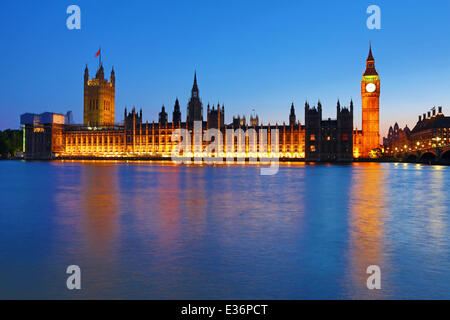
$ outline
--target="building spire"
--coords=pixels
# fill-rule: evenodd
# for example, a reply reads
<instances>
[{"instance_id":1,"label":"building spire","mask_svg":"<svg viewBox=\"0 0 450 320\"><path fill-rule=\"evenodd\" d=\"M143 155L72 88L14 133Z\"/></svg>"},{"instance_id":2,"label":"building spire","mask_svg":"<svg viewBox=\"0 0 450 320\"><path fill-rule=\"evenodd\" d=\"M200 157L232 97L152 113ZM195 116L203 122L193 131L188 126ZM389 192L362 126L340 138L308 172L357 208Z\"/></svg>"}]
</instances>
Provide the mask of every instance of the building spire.
<instances>
[{"instance_id":1,"label":"building spire","mask_svg":"<svg viewBox=\"0 0 450 320\"><path fill-rule=\"evenodd\" d=\"M369 52L368 56L367 61L375 61L372 54L371 46L371 42L370 40L369 48Z\"/></svg>"},{"instance_id":2,"label":"building spire","mask_svg":"<svg viewBox=\"0 0 450 320\"><path fill-rule=\"evenodd\" d=\"M378 74L375 68L375 60L372 53L371 46L371 41L370 43L369 50L369 54L367 59L366 62L366 69L363 75L366 76L377 76Z\"/></svg>"},{"instance_id":3,"label":"building spire","mask_svg":"<svg viewBox=\"0 0 450 320\"><path fill-rule=\"evenodd\" d=\"M194 76L194 81L192 90L194 91L198 91L197 79L196 72L196 70Z\"/></svg>"},{"instance_id":4,"label":"building spire","mask_svg":"<svg viewBox=\"0 0 450 320\"><path fill-rule=\"evenodd\" d=\"M84 81L86 85L89 80L89 76L88 65L86 64L84 76Z\"/></svg>"}]
</instances>

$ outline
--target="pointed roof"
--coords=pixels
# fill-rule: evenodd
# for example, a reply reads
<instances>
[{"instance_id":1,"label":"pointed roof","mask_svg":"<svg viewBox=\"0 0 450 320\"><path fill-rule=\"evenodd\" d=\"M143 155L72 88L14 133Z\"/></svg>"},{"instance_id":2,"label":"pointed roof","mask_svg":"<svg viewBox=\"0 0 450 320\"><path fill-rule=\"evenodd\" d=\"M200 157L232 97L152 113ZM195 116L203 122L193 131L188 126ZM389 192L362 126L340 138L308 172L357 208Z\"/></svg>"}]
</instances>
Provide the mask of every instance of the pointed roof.
<instances>
[{"instance_id":1,"label":"pointed roof","mask_svg":"<svg viewBox=\"0 0 450 320\"><path fill-rule=\"evenodd\" d=\"M97 71L96 76L97 79L104 79L104 69L102 64L101 64Z\"/></svg>"},{"instance_id":2,"label":"pointed roof","mask_svg":"<svg viewBox=\"0 0 450 320\"><path fill-rule=\"evenodd\" d=\"M371 47L371 42L370 45L369 52L368 56L367 61L375 61L374 56L373 58Z\"/></svg>"},{"instance_id":3,"label":"pointed roof","mask_svg":"<svg viewBox=\"0 0 450 320\"><path fill-rule=\"evenodd\" d=\"M198 91L197 79L196 72L196 70L194 76L194 81L192 91Z\"/></svg>"},{"instance_id":4,"label":"pointed roof","mask_svg":"<svg viewBox=\"0 0 450 320\"><path fill-rule=\"evenodd\" d=\"M371 46L371 42L369 48L369 54L366 63L366 69L363 75L365 76L370 75L378 75L378 74L375 68L375 60L372 53Z\"/></svg>"}]
</instances>

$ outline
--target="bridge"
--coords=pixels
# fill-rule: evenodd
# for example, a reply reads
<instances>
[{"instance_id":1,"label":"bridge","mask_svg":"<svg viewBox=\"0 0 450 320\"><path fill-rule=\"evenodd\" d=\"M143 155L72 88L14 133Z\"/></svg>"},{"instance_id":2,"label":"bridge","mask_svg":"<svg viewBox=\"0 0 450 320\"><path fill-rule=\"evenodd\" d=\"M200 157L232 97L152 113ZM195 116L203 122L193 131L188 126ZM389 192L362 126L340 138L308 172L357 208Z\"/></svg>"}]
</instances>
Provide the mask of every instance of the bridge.
<instances>
[{"instance_id":1,"label":"bridge","mask_svg":"<svg viewBox=\"0 0 450 320\"><path fill-rule=\"evenodd\" d=\"M404 152L400 152L396 154L396 157L404 160L409 162L430 163L435 163L450 164L450 144L447 145L434 147L428 147L415 150L411 150Z\"/></svg>"}]
</instances>

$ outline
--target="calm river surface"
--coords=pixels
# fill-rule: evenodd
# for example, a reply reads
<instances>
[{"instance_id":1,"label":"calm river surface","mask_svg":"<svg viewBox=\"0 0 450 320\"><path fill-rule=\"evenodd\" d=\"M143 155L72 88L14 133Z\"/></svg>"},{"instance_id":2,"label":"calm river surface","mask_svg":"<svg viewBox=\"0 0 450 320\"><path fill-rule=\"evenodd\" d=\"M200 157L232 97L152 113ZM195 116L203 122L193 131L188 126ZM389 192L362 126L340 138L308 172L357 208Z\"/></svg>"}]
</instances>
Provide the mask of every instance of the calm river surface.
<instances>
[{"instance_id":1,"label":"calm river surface","mask_svg":"<svg viewBox=\"0 0 450 320\"><path fill-rule=\"evenodd\" d=\"M450 299L450 167L403 164L377 164L325 165L283 164L275 176L261 176L257 166L177 166L159 163L91 162L34 162L0 161L0 298L27 298L222 299L348 299L418 298ZM82 290L70 292L66 287L66 268L70 265L79 265L82 271ZM380 265L382 290L368 290L366 286L366 268L370 265Z\"/></svg>"}]
</instances>

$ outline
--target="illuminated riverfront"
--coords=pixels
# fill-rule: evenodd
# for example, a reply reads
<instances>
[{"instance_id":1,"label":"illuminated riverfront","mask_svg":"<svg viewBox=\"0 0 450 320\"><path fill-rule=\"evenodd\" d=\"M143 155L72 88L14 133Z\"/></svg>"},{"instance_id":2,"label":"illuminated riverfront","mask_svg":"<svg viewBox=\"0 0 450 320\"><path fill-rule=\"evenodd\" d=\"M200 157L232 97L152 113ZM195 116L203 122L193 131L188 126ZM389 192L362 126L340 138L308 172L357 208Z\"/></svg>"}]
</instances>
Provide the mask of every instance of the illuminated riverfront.
<instances>
[{"instance_id":1,"label":"illuminated riverfront","mask_svg":"<svg viewBox=\"0 0 450 320\"><path fill-rule=\"evenodd\" d=\"M316 106L305 103L305 121L303 126L297 118L294 103L291 104L288 124L260 124L258 115L251 116L249 125L244 117L234 117L231 124L225 124L225 106L219 103L215 106L207 105L206 122L203 115L203 105L197 80L197 74L195 74L185 122L181 121L180 102L176 99L172 116L172 122L168 122L168 115L163 105L157 123L144 122L142 111L137 112L134 106L129 113L125 107L122 124L114 124L116 75L112 69L109 82L105 77L103 65L100 64L94 78L90 79L88 67L85 68L84 81L84 125L72 125L65 115L53 114L42 115L24 114L21 118L21 123L24 127L24 153L26 159L108 158L158 158L183 156L189 158L203 157L224 158L263 159L267 158L302 159L309 161L351 161L355 158L375 158L381 155L379 131L379 110L380 80L375 68L375 60L370 47L361 84L362 108L363 123L361 131L353 127L353 101L349 101L349 107L341 107L341 102L337 100L336 111L336 119L322 120L322 105L319 100ZM214 148L208 152L208 144L214 143ZM210 129L216 130L214 135L209 133ZM176 147L183 150L173 152Z\"/></svg>"},{"instance_id":2,"label":"illuminated riverfront","mask_svg":"<svg viewBox=\"0 0 450 320\"><path fill-rule=\"evenodd\" d=\"M87 65L84 74L84 96L83 125L72 124L68 115L49 113L40 114L22 114L21 119L24 136L23 150L25 159L148 159L183 158L187 164L193 159L209 159L215 162L233 159L253 161L271 159L336 162L349 162L360 159L450 163L450 141L446 131L450 129L450 117L445 117L441 107L419 117L419 121L411 132L407 126L403 131L397 125L390 129L381 146L379 129L380 95L380 78L376 70L374 57L370 46L365 69L361 82L362 116L362 130L354 129L354 104L351 99L348 107L343 107L338 99L336 107L336 119L322 120L323 107L320 101L312 107L307 100L304 107L304 125L297 118L295 106L291 104L288 123L262 125L257 114L251 115L249 124L242 116L233 117L233 123L225 124L225 108L224 103L206 107L206 121L203 115L203 107L196 73L191 91L191 95L187 108L186 121L182 122L181 106L177 97L174 105L171 123L164 105L159 113L158 122L144 122L142 110L138 111L133 107L129 113L125 107L122 123L115 124L115 71L111 69L110 80L105 79L104 67L100 64L94 78L90 79Z\"/></svg>"}]
</instances>

